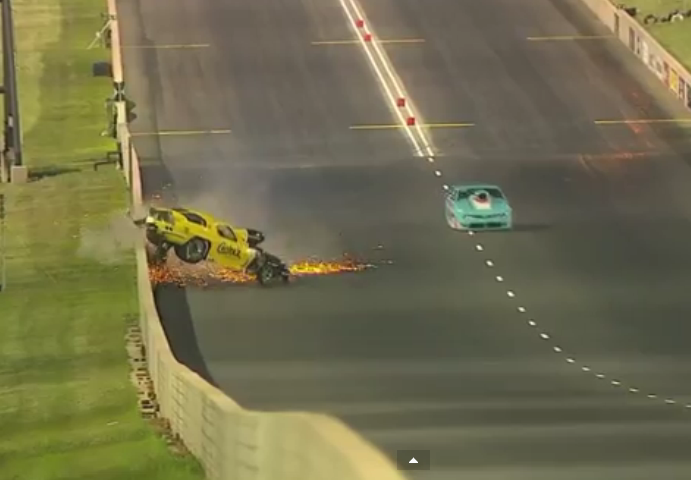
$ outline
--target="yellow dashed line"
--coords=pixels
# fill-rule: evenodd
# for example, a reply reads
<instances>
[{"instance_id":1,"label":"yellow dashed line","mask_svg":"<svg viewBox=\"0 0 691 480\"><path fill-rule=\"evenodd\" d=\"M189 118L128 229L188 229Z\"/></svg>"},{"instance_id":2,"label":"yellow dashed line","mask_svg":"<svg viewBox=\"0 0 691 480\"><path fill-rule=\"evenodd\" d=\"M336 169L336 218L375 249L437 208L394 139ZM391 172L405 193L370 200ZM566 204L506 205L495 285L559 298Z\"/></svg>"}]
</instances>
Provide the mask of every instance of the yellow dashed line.
<instances>
[{"instance_id":1,"label":"yellow dashed line","mask_svg":"<svg viewBox=\"0 0 691 480\"><path fill-rule=\"evenodd\" d=\"M615 36L611 35L594 35L590 36L543 36L527 37L527 41L567 41L590 40L600 40L616 38Z\"/></svg>"},{"instance_id":2,"label":"yellow dashed line","mask_svg":"<svg viewBox=\"0 0 691 480\"><path fill-rule=\"evenodd\" d=\"M152 136L182 136L203 135L222 134L226 134L231 133L231 130L165 130L164 131L152 132L132 132L131 136L135 137Z\"/></svg>"},{"instance_id":3,"label":"yellow dashed line","mask_svg":"<svg viewBox=\"0 0 691 480\"><path fill-rule=\"evenodd\" d=\"M169 44L167 45L137 45L125 46L122 48L131 49L187 49L208 48L212 45L208 44Z\"/></svg>"},{"instance_id":4,"label":"yellow dashed line","mask_svg":"<svg viewBox=\"0 0 691 480\"><path fill-rule=\"evenodd\" d=\"M669 124L678 123L691 123L691 118L684 118L680 119L639 119L625 120L627 119L619 120L596 120L594 123L597 125L613 125L636 124L656 124L665 123Z\"/></svg>"},{"instance_id":5,"label":"yellow dashed line","mask_svg":"<svg viewBox=\"0 0 691 480\"><path fill-rule=\"evenodd\" d=\"M348 128L351 130L379 130L407 128L413 128L416 126L410 126L399 124L375 124L371 125L355 125ZM420 124L419 126L423 128L462 128L475 126L475 123L436 123L434 124Z\"/></svg>"},{"instance_id":6,"label":"yellow dashed line","mask_svg":"<svg viewBox=\"0 0 691 480\"><path fill-rule=\"evenodd\" d=\"M401 39L379 40L375 39L375 41L380 44L416 44L423 43L426 41L423 39L414 38L416 39ZM327 45L356 45L360 43L360 40L337 40L335 41L315 41L310 44L316 46Z\"/></svg>"}]
</instances>

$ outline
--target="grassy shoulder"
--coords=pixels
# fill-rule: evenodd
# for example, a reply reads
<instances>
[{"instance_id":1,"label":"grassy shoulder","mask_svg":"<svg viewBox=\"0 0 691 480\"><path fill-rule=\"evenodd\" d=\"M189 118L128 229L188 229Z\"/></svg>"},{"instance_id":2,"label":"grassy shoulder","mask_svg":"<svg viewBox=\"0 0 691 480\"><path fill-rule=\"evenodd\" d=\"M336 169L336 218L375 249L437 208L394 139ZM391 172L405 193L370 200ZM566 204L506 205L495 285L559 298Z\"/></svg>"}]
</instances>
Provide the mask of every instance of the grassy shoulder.
<instances>
[{"instance_id":1,"label":"grassy shoulder","mask_svg":"<svg viewBox=\"0 0 691 480\"><path fill-rule=\"evenodd\" d=\"M687 17L684 21L652 24L645 26L661 45L679 60L687 69L691 72L691 17ZM625 0L615 3L622 3L629 7L638 7L637 19L642 23L645 17L650 14L662 17L677 9L684 12L691 10L691 0Z\"/></svg>"},{"instance_id":2,"label":"grassy shoulder","mask_svg":"<svg viewBox=\"0 0 691 480\"><path fill-rule=\"evenodd\" d=\"M200 468L194 459L175 457L137 412L135 391L130 382L123 336L138 312L134 256L126 240L118 239L119 220L127 207L127 194L121 173L108 165L94 172L92 163L115 145L100 135L107 123L104 102L111 92L110 80L91 78L91 62L105 59L107 54L102 48L86 49L101 25L105 0L14 0L25 160L33 172L49 174L24 186L0 186L8 198L6 234L7 288L0 295L0 477L9 479L46 480L98 478L102 480L187 480L204 478Z\"/></svg>"}]
</instances>

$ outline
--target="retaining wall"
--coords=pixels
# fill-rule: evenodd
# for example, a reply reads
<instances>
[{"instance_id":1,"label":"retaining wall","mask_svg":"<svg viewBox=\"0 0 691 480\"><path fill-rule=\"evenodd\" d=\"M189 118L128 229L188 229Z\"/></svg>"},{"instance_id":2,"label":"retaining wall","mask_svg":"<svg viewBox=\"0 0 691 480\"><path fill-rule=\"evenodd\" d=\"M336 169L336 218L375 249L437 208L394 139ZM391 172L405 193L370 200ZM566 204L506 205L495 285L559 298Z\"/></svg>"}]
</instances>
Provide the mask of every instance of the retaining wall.
<instances>
[{"instance_id":1,"label":"retaining wall","mask_svg":"<svg viewBox=\"0 0 691 480\"><path fill-rule=\"evenodd\" d=\"M669 53L652 36L638 21L624 10L619 8L609 0L580 0L599 18L602 23L644 63L685 107L691 109L691 74ZM691 18L683 20L691 29Z\"/></svg>"},{"instance_id":2,"label":"retaining wall","mask_svg":"<svg viewBox=\"0 0 691 480\"><path fill-rule=\"evenodd\" d=\"M136 250L140 311L139 320L150 374L159 408L159 415L168 421L172 430L201 462L210 480L405 480L393 464L380 452L337 419L328 416L308 413L261 413L243 409L230 398L174 358L157 312L150 280L143 238ZM142 192L139 159L125 119L123 66L121 62L120 39L115 0L108 0L111 36L114 87L117 113L117 139L120 146L124 175L132 194L132 210L142 210Z\"/></svg>"}]
</instances>

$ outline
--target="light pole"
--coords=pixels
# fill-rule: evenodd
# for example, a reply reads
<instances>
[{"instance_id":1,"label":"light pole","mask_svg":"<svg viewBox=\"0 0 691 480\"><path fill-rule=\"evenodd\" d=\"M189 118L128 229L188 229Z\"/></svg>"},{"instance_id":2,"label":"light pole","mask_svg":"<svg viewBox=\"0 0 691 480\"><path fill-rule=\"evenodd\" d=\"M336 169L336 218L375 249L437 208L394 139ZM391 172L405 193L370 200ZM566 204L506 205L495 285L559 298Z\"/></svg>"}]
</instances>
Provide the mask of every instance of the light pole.
<instances>
[{"instance_id":1,"label":"light pole","mask_svg":"<svg viewBox=\"0 0 691 480\"><path fill-rule=\"evenodd\" d=\"M0 0L1 14L3 69L5 86L0 87L4 98L4 144L3 153L8 169L14 166L18 167L23 165L21 142L20 115L18 104L18 97L15 54L14 26L11 0Z\"/></svg>"}]
</instances>

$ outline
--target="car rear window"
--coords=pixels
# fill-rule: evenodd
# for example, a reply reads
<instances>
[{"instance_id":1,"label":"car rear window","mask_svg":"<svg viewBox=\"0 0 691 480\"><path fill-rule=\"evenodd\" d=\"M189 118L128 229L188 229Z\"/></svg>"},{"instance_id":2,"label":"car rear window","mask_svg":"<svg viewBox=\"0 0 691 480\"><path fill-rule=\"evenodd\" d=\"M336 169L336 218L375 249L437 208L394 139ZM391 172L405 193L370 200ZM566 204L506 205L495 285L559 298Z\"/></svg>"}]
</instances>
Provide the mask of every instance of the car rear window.
<instances>
[{"instance_id":1,"label":"car rear window","mask_svg":"<svg viewBox=\"0 0 691 480\"><path fill-rule=\"evenodd\" d=\"M500 199L504 198L502 192L497 188L468 188L470 189L460 191L457 199L464 199L469 197L469 196L477 193L483 191L487 192L491 197Z\"/></svg>"}]
</instances>

